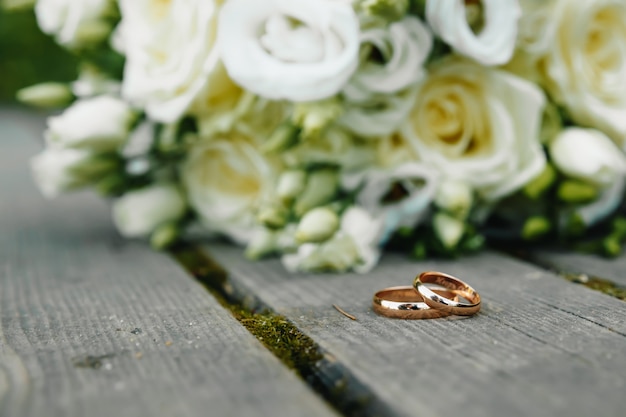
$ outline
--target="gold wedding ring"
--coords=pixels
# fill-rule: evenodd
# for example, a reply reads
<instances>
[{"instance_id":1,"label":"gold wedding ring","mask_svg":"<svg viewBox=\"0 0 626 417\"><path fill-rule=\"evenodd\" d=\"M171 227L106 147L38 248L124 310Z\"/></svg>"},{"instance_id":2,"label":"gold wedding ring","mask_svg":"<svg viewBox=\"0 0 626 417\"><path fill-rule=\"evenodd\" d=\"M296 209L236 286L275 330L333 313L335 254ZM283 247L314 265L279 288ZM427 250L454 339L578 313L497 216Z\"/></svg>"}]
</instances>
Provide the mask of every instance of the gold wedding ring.
<instances>
[{"instance_id":1,"label":"gold wedding ring","mask_svg":"<svg viewBox=\"0 0 626 417\"><path fill-rule=\"evenodd\" d=\"M413 285L423 298L424 303L428 305L431 309L452 315L458 315L467 316L475 314L480 310L481 304L481 299L479 294L469 285L455 277L444 273L432 271L422 273L415 278ZM468 302L461 302L438 293L429 288L426 284L437 285L445 288L465 298Z\"/></svg>"},{"instance_id":2,"label":"gold wedding ring","mask_svg":"<svg viewBox=\"0 0 626 417\"><path fill-rule=\"evenodd\" d=\"M426 319L443 317L451 314L441 310L432 308L424 302L422 295L411 286L397 286L384 289L377 292L374 296L372 302L374 311L378 314L389 318L410 319ZM449 297L456 300L459 300L454 291L433 289L432 292L442 297Z\"/></svg>"}]
</instances>

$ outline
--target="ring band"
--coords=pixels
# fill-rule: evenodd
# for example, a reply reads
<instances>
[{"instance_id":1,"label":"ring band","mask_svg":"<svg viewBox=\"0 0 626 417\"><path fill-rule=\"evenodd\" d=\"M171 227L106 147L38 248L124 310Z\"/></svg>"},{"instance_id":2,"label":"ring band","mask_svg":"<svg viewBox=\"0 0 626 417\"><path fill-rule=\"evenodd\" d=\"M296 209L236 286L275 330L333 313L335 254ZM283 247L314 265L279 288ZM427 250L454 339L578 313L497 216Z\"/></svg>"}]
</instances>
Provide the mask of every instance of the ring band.
<instances>
[{"instance_id":1,"label":"ring band","mask_svg":"<svg viewBox=\"0 0 626 417\"><path fill-rule=\"evenodd\" d=\"M459 315L466 316L475 314L480 310L481 304L481 300L480 296L472 287L455 277L444 273L432 271L422 273L415 278L413 285L416 290L421 294L426 304L432 308L453 315ZM434 284L444 287L465 298L469 303L460 302L436 293L424 284Z\"/></svg>"},{"instance_id":2,"label":"ring band","mask_svg":"<svg viewBox=\"0 0 626 417\"><path fill-rule=\"evenodd\" d=\"M444 311L434 309L425 303L422 295L411 286L398 286L394 287L386 288L375 293L372 301L373 309L377 314L390 318L409 319L424 319L444 317L450 315ZM434 289L433 293L438 294L443 297L452 297L458 299L454 291Z\"/></svg>"}]
</instances>

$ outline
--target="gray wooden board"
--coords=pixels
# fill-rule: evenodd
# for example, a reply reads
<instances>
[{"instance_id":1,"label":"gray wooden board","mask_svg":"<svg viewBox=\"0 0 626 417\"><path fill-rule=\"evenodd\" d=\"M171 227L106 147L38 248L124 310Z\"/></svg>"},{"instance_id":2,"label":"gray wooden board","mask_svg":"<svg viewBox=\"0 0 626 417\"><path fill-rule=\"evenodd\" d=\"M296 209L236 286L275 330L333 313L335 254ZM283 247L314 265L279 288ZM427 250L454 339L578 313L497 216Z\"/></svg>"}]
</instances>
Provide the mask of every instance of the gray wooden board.
<instances>
[{"instance_id":1,"label":"gray wooden board","mask_svg":"<svg viewBox=\"0 0 626 417\"><path fill-rule=\"evenodd\" d=\"M623 255L615 259L609 259L594 255L587 254L571 253L553 250L554 251L546 251L536 252L532 254L533 259L542 264L564 272L594 276L606 279L622 286L626 286L626 256Z\"/></svg>"},{"instance_id":2,"label":"gray wooden board","mask_svg":"<svg viewBox=\"0 0 626 417\"><path fill-rule=\"evenodd\" d=\"M14 110L2 109L0 117L0 416L78 416L273 416L278 415L319 416L336 415L294 373L286 368L251 335L200 285L191 278L170 258L150 251L144 244L125 243L114 232L106 206L93 196L80 194L49 202L40 197L29 177L26 159L36 151L43 120Z\"/></svg>"},{"instance_id":3,"label":"gray wooden board","mask_svg":"<svg viewBox=\"0 0 626 417\"><path fill-rule=\"evenodd\" d=\"M537 267L498 254L488 253L455 261L414 262L398 255L387 255L374 271L365 275L288 275L277 260L243 263L240 249L216 243L205 246L207 252L229 272L231 284L239 294L254 294L264 304L287 317L303 332L312 338L398 415L415 416L542 416L624 416L626 405L626 303L567 281ZM409 285L416 273L424 270L441 270L464 278L480 292L484 301L482 311L475 317L411 321L390 319L378 316L370 308L373 292L388 286ZM350 320L333 309L332 304L336 304L357 317L357 321Z\"/></svg>"}]
</instances>

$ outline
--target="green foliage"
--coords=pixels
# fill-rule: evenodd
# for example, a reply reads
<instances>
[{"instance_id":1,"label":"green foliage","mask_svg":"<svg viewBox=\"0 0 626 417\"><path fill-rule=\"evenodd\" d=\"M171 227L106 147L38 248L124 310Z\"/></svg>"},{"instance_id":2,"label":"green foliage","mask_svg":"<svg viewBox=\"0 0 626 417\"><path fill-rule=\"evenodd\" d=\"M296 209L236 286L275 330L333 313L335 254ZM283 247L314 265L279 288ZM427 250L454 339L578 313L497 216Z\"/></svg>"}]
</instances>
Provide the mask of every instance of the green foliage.
<instances>
[{"instance_id":1,"label":"green foliage","mask_svg":"<svg viewBox=\"0 0 626 417\"><path fill-rule=\"evenodd\" d=\"M37 26L33 11L8 12L0 8L0 101L13 101L17 90L21 88L45 81L55 81L66 82L76 78L76 58L56 44L53 39L42 33Z\"/></svg>"}]
</instances>

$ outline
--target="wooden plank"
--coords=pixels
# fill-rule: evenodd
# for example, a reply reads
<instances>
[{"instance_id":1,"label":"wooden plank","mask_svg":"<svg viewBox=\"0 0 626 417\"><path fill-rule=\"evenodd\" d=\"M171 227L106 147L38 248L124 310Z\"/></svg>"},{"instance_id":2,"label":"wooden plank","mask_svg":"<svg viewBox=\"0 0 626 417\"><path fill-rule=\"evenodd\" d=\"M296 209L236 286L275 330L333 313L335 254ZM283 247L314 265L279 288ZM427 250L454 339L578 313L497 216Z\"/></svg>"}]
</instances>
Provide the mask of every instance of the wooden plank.
<instances>
[{"instance_id":1,"label":"wooden plank","mask_svg":"<svg viewBox=\"0 0 626 417\"><path fill-rule=\"evenodd\" d=\"M623 416L626 405L626 303L572 283L534 266L493 253L452 261L412 262L398 255L387 255L372 273L365 275L287 275L278 261L272 260L255 263L242 262L240 249L215 243L206 247L207 252L230 273L230 286L238 296L256 296L258 302L286 316L304 333L311 337L353 377L365 386L397 415L444 416L528 415ZM481 292L484 302L482 312L471 318L406 321L383 318L372 312L370 305L373 292L388 286L409 285L416 274L424 270L440 270L465 278ZM357 322L345 317L332 308L333 303L357 317Z\"/></svg>"},{"instance_id":2,"label":"wooden plank","mask_svg":"<svg viewBox=\"0 0 626 417\"><path fill-rule=\"evenodd\" d=\"M554 251L544 251L532 253L532 259L541 264L555 269L564 272L576 274L584 274L593 277L603 278L622 286L626 286L626 254L614 259L609 259L594 255L575 253L571 253L553 250Z\"/></svg>"},{"instance_id":3,"label":"wooden plank","mask_svg":"<svg viewBox=\"0 0 626 417\"><path fill-rule=\"evenodd\" d=\"M42 199L34 188L27 172L27 158L37 150L33 132L39 132L43 123L14 110L0 110L0 328L0 416L185 416L212 415L216 416L335 415L293 372L287 369L248 332L199 284L188 276L173 260L149 250L146 245L126 242L118 238L111 224L106 206L93 196L81 194L49 202Z\"/></svg>"}]
</instances>

